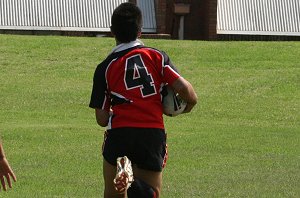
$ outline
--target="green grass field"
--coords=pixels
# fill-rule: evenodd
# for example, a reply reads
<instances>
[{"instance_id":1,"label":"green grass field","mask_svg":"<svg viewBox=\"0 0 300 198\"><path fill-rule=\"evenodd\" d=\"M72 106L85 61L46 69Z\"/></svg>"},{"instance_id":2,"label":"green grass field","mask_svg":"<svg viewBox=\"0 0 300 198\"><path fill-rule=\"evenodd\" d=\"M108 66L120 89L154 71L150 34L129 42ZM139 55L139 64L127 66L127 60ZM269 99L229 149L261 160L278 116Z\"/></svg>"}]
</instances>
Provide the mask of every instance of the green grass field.
<instances>
[{"instance_id":1,"label":"green grass field","mask_svg":"<svg viewBox=\"0 0 300 198\"><path fill-rule=\"evenodd\" d=\"M143 40L146 45L161 49L167 52L184 77L191 81L199 95L199 103L192 113L173 118L165 117L166 129L168 133L169 159L164 174L163 198L220 197L300 197L300 121L299 117L300 103L300 42L220 42L157 40ZM94 38L39 36L0 35L0 129L6 154L18 178L12 189L7 192L0 192L0 197L89 197L102 197L103 188L101 147L104 129L97 126L93 110L88 108L94 70L96 66L110 51L114 46L114 40L110 38Z\"/></svg>"}]
</instances>

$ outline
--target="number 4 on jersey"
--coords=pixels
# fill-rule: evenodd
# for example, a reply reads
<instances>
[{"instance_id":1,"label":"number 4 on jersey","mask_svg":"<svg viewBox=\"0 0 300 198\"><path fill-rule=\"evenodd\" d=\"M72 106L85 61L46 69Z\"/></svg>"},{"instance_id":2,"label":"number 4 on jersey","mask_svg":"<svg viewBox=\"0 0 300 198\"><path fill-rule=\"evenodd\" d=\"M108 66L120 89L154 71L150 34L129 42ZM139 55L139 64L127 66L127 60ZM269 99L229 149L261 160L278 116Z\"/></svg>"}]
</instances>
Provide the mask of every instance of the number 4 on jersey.
<instances>
[{"instance_id":1,"label":"number 4 on jersey","mask_svg":"<svg viewBox=\"0 0 300 198\"><path fill-rule=\"evenodd\" d=\"M140 55L134 55L136 56L129 57L126 62L125 75L125 83L126 87L128 90L136 88L139 88L143 97L151 96L152 95L156 93L156 92L153 79L150 73L148 73L147 69Z\"/></svg>"}]
</instances>

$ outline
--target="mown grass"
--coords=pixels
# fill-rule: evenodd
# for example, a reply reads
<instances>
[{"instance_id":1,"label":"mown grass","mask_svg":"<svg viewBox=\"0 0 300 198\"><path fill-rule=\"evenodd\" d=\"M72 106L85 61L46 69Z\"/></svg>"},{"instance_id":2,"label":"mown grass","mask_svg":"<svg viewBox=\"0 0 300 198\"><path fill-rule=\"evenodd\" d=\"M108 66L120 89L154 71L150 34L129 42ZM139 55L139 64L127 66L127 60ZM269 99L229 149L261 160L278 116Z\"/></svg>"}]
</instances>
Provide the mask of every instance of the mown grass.
<instances>
[{"instance_id":1,"label":"mown grass","mask_svg":"<svg viewBox=\"0 0 300 198\"><path fill-rule=\"evenodd\" d=\"M184 77L191 81L199 96L199 103L192 113L173 118L165 117L166 129L168 133L169 159L164 174L163 197L300 197L300 169L299 116L300 42L217 42L161 40L144 40L146 45L158 48L167 52ZM103 129L96 125L93 110L88 108L94 68L110 51L114 44L114 40L110 38L89 38L69 37L0 35L0 109L0 130L7 156L17 175L19 181L14 184L14 189L7 192L1 192L1 197L102 197L103 190L101 149Z\"/></svg>"}]
</instances>

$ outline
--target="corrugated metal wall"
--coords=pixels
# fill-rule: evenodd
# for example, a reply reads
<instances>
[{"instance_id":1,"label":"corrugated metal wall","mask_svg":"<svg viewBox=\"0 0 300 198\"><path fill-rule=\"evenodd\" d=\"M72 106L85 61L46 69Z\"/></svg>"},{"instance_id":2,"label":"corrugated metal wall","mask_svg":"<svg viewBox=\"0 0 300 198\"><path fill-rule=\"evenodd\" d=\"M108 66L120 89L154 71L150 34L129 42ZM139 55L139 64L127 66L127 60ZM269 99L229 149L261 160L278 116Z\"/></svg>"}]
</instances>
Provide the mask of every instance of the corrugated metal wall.
<instances>
[{"instance_id":1,"label":"corrugated metal wall","mask_svg":"<svg viewBox=\"0 0 300 198\"><path fill-rule=\"evenodd\" d=\"M29 30L48 30L71 31L109 31L110 23L110 19L114 9L121 3L129 1L127 0L0 0L0 29ZM152 22L149 27L156 30L156 25L151 27ZM148 28L147 23L145 28ZM148 0L141 0L146 2ZM140 4L144 5L145 3ZM146 9L147 12L149 9ZM146 24L147 20L145 20Z\"/></svg>"},{"instance_id":2,"label":"corrugated metal wall","mask_svg":"<svg viewBox=\"0 0 300 198\"><path fill-rule=\"evenodd\" d=\"M217 34L241 34L264 35L281 35L300 36L300 0L218 0L217 28Z\"/></svg>"},{"instance_id":3,"label":"corrugated metal wall","mask_svg":"<svg viewBox=\"0 0 300 198\"><path fill-rule=\"evenodd\" d=\"M143 18L143 31L146 32L156 32L156 26L155 9L154 0L137 0L137 6L142 10Z\"/></svg>"}]
</instances>

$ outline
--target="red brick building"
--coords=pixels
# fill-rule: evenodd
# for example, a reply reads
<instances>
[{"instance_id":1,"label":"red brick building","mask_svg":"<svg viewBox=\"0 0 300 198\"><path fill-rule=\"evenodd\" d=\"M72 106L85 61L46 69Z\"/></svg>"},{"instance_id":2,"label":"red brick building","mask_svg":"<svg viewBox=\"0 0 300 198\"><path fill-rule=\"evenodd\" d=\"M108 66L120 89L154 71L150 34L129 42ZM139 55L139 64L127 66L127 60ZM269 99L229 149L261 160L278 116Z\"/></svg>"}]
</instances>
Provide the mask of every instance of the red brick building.
<instances>
[{"instance_id":1,"label":"red brick building","mask_svg":"<svg viewBox=\"0 0 300 198\"><path fill-rule=\"evenodd\" d=\"M160 34L170 34L173 39L183 38L179 35L184 34L184 39L199 40L300 40L299 19L299 1L295 1L291 0L283 2L280 7L275 3L268 4L264 6L263 2L268 1L253 0L249 0L247 4L240 7L236 10L239 0L231 1L225 0L221 1L219 0L220 5L219 10L223 11L220 16L225 20L219 21L219 26L228 26L227 33L221 32L222 28L217 26L218 4L218 0L154 0L156 9L157 33ZM255 8L256 18L253 18L251 14L240 9L248 9L247 6ZM251 21L252 26L248 24L248 30L243 30L244 25L242 21ZM182 19L183 14L175 14L179 12L187 13L184 16L184 22L180 21L180 17ZM182 22L185 24L182 32L179 31ZM267 15L264 13L268 10L267 12L272 14ZM259 21L264 21L263 26ZM224 3L227 7L221 7ZM224 14L229 16L223 16ZM270 31L270 26L272 27Z\"/></svg>"},{"instance_id":2,"label":"red brick building","mask_svg":"<svg viewBox=\"0 0 300 198\"><path fill-rule=\"evenodd\" d=\"M178 31L180 24L180 17L183 15L174 13L176 6L186 5L189 6L189 13L184 15L184 30L183 28L184 39L192 39L211 40L215 40L217 37L216 31L217 19L217 0L163 0L160 2L167 1L167 8L165 13L167 14L165 22L166 26L165 30L161 29L157 29L159 34L161 30L172 35L172 38L179 38ZM157 21L160 21L162 19L157 18ZM157 10L157 15L159 18L159 13Z\"/></svg>"},{"instance_id":3,"label":"red brick building","mask_svg":"<svg viewBox=\"0 0 300 198\"><path fill-rule=\"evenodd\" d=\"M184 39L201 40L216 40L217 38L216 28L217 22L217 0L154 0L155 5L157 34L168 34L172 36L170 37L176 39L180 38L179 32L180 24L180 18L184 15L184 24L182 32ZM136 0L130 0L131 2L136 3Z\"/></svg>"},{"instance_id":4,"label":"red brick building","mask_svg":"<svg viewBox=\"0 0 300 198\"><path fill-rule=\"evenodd\" d=\"M130 1L136 3L142 10L144 19L143 28L143 34L146 38L150 33L152 38L165 38L199 40L300 40L300 26L299 13L300 1L292 0L283 1L279 5L276 1L262 0L248 0L244 1L236 0L126 0L92 1L72 0L68 1L48 0L46 4L44 1L28 0L24 1L6 0L0 5L0 33L43 34L72 35L85 36L106 35L110 34L110 18L116 6L121 3Z\"/></svg>"}]
</instances>

